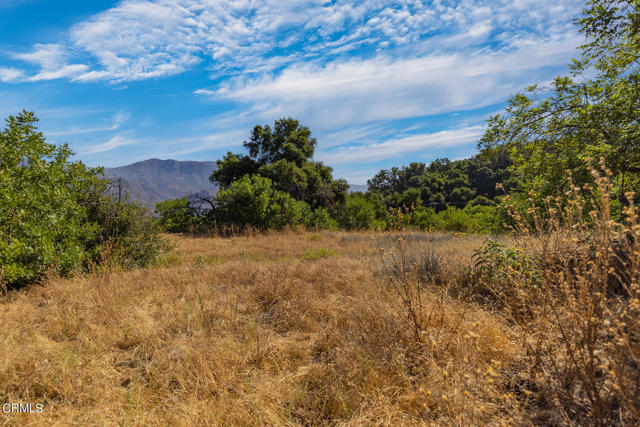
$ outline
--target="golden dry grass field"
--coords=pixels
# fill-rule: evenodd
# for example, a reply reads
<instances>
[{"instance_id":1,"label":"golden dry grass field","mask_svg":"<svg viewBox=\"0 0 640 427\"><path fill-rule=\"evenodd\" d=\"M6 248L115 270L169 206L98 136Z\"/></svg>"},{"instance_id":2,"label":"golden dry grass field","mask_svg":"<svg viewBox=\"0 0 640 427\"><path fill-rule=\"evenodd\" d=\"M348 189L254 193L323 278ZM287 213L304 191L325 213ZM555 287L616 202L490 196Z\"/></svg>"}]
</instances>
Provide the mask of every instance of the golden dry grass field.
<instances>
[{"instance_id":1,"label":"golden dry grass field","mask_svg":"<svg viewBox=\"0 0 640 427\"><path fill-rule=\"evenodd\" d=\"M507 327L491 314L438 293L425 294L425 310L432 314L426 329L428 345L418 347L406 322L397 296L385 281L377 246L381 239L391 241L388 235L345 233L288 233L230 238L174 238L175 249L164 268L126 272L111 271L70 279L50 279L46 284L6 295L0 304L0 401L44 403L42 414L0 414L0 423L11 425L58 425L81 424L106 425L227 425L364 424L481 423L510 419L512 408L504 402L501 383L509 380L508 369L518 358ZM468 262L481 238L419 234L412 246L435 246L453 265Z\"/></svg>"},{"instance_id":2,"label":"golden dry grass field","mask_svg":"<svg viewBox=\"0 0 640 427\"><path fill-rule=\"evenodd\" d=\"M482 237L418 233L400 233L286 232L229 238L172 237L175 248L161 268L132 271L104 271L68 279L49 279L44 285L7 293L0 301L0 402L43 403L43 413L15 414L0 413L1 425L462 425L511 424L534 420L545 411L518 391L526 367L517 335L498 313L474 302L450 286L468 283L472 252L482 244ZM397 279L398 262L423 267L420 274L431 279L405 289Z\"/></svg>"}]
</instances>

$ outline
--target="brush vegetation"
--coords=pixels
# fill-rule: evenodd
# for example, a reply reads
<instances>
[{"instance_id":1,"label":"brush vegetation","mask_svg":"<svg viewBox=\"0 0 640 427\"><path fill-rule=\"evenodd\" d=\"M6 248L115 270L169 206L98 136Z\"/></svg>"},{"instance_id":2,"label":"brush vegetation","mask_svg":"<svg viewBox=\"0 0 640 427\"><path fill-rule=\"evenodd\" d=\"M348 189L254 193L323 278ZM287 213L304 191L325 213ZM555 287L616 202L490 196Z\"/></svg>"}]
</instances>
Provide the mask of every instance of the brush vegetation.
<instances>
[{"instance_id":1,"label":"brush vegetation","mask_svg":"<svg viewBox=\"0 0 640 427\"><path fill-rule=\"evenodd\" d=\"M69 148L49 145L35 127L35 116L27 112L9 118L0 140L0 402L43 404L42 414L0 414L0 423L10 425L338 425L640 425L640 225L637 208L640 173L638 72L640 15L638 1L590 0L577 24L588 40L569 77L559 77L543 92L536 86L512 98L505 114L491 118L478 156L454 163L444 160L381 171L369 181L369 192L348 194L346 182L333 179L331 167L312 160L316 142L309 129L289 117L254 128L244 154L227 153L210 178L221 186L217 196L195 195L158 204L156 220L141 206L126 199L95 170L70 160Z\"/></svg>"},{"instance_id":2,"label":"brush vegetation","mask_svg":"<svg viewBox=\"0 0 640 427\"><path fill-rule=\"evenodd\" d=\"M11 424L59 424L300 425L367 424L404 425L559 424L631 425L640 421L639 359L640 355L640 227L637 209L628 207L624 223L611 220L608 197L592 199L575 186L571 201L553 200L546 226L536 226L541 213L532 208L530 221L520 217L518 233L486 241L483 237L419 232L270 232L221 237L170 237L175 249L160 268L127 271L114 267L67 279L50 278L46 285L10 292L1 299L0 400L7 402L43 402L43 414L0 415L0 422ZM609 179L594 172L603 194L607 194Z\"/></svg>"}]
</instances>

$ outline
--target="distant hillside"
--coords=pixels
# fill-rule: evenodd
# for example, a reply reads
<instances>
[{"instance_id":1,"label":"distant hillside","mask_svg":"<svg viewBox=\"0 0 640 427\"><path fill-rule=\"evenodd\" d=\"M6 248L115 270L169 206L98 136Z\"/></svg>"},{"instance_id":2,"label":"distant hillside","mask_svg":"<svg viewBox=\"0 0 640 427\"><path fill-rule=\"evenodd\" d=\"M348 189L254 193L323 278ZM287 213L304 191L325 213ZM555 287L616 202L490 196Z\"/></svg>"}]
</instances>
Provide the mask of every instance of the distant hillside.
<instances>
[{"instance_id":1,"label":"distant hillside","mask_svg":"<svg viewBox=\"0 0 640 427\"><path fill-rule=\"evenodd\" d=\"M361 192L366 193L368 190L368 185L366 184L349 184L350 186L349 192Z\"/></svg>"},{"instance_id":2,"label":"distant hillside","mask_svg":"<svg viewBox=\"0 0 640 427\"><path fill-rule=\"evenodd\" d=\"M125 182L126 191L132 198L140 201L146 205L152 207L158 202L173 198L179 198L192 193L204 191L215 194L219 186L213 184L208 180L211 173L216 167L216 161L186 161L151 159L120 167L112 168L105 168L105 174L110 178L122 178ZM367 192L367 185L351 184L350 192Z\"/></svg>"},{"instance_id":3,"label":"distant hillside","mask_svg":"<svg viewBox=\"0 0 640 427\"><path fill-rule=\"evenodd\" d=\"M105 168L105 174L111 178L121 177L126 183L126 189L130 196L149 206L154 206L157 202L166 200L170 198L178 198L194 192L206 191L212 194L217 191L217 187L210 183L208 179L211 173L216 167L216 163L212 161L186 161L150 159L124 166L115 168Z\"/></svg>"}]
</instances>

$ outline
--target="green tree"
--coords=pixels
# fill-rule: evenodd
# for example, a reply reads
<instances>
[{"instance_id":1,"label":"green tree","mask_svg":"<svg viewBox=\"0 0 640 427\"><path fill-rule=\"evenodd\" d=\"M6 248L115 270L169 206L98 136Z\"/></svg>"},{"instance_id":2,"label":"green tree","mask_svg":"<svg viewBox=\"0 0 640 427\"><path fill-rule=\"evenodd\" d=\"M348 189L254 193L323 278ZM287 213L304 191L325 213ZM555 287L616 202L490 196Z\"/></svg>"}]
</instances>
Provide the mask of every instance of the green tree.
<instances>
[{"instance_id":1,"label":"green tree","mask_svg":"<svg viewBox=\"0 0 640 427\"><path fill-rule=\"evenodd\" d=\"M309 212L309 206L305 203L294 199L287 193L277 190L270 179L256 175L246 175L232 182L228 187L220 189L216 196L220 221L242 225L249 225L261 229L282 229L286 227L302 224L305 213Z\"/></svg>"},{"instance_id":2,"label":"green tree","mask_svg":"<svg viewBox=\"0 0 640 427\"><path fill-rule=\"evenodd\" d=\"M161 227L166 231L172 233L178 233L188 231L190 227L199 224L200 220L197 209L190 203L187 197L166 200L156 204L155 211L158 216L158 220Z\"/></svg>"},{"instance_id":3,"label":"green tree","mask_svg":"<svg viewBox=\"0 0 640 427\"><path fill-rule=\"evenodd\" d=\"M228 153L222 160L218 160L218 167L212 174L210 179L220 184L224 188L229 186L235 181L248 174L254 174L270 179L276 189L287 193L294 198L305 202L313 208L323 208L333 212L337 206L345 202L348 186L345 180L333 180L331 168L319 162L311 161L318 141L311 136L311 131L293 118L283 118L274 122L273 129L268 125L254 127L250 139L243 144L249 155Z\"/></svg>"},{"instance_id":4,"label":"green tree","mask_svg":"<svg viewBox=\"0 0 640 427\"><path fill-rule=\"evenodd\" d=\"M582 185L592 180L589 170L602 156L611 170L619 199L624 202L626 190L640 190L640 124L638 120L640 109L640 75L638 71L638 60L640 56L640 1L592 0L587 2L581 18L576 21L581 31L589 41L582 48L582 58L573 62L570 76L562 76L555 79L550 88L544 88L534 85L511 98L505 114L491 117L488 129L478 145L483 151L506 150L515 164L515 170L522 184L523 195L533 190L540 196L554 195L568 184L567 170L571 171L574 183Z\"/></svg>"},{"instance_id":5,"label":"green tree","mask_svg":"<svg viewBox=\"0 0 640 427\"><path fill-rule=\"evenodd\" d=\"M374 226L376 218L376 207L374 203L368 200L366 196L360 193L353 193L348 196L345 204L338 214L338 222L341 227L348 230L359 229L369 229Z\"/></svg>"},{"instance_id":6,"label":"green tree","mask_svg":"<svg viewBox=\"0 0 640 427\"><path fill-rule=\"evenodd\" d=\"M67 145L56 146L47 143L43 135L36 128L37 119L33 113L25 111L7 119L5 129L0 132L0 286L18 287L36 281L47 271L67 274L83 268L91 262L99 262L107 245L125 266L141 266L153 261L166 247L158 232L155 222L142 207L129 202L111 199L106 193L110 182L100 177L102 170L86 168L81 162L70 162L71 151Z\"/></svg>"},{"instance_id":7,"label":"green tree","mask_svg":"<svg viewBox=\"0 0 640 427\"><path fill-rule=\"evenodd\" d=\"M372 179L368 181L369 191L383 201L387 207L394 209L413 206L433 207L437 210L445 209L447 203L462 207L478 196L493 199L499 195L495 184L502 183L507 191L517 185L509 169L511 165L510 159L504 150L496 150L490 154L480 154L467 159L452 162L447 159L438 159L427 165L423 163L411 163L400 168L396 167L378 172Z\"/></svg>"},{"instance_id":8,"label":"green tree","mask_svg":"<svg viewBox=\"0 0 640 427\"><path fill-rule=\"evenodd\" d=\"M0 284L21 285L35 280L48 269L55 269L62 273L67 273L80 267L87 257L84 244L99 233L96 224L84 222L85 214L80 202L83 197L98 182L95 174L79 162L69 162L71 151L66 145L57 147L45 142L45 138L36 128L37 119L33 113L24 111L16 116L10 116L6 121L6 127L0 134Z\"/></svg>"}]
</instances>

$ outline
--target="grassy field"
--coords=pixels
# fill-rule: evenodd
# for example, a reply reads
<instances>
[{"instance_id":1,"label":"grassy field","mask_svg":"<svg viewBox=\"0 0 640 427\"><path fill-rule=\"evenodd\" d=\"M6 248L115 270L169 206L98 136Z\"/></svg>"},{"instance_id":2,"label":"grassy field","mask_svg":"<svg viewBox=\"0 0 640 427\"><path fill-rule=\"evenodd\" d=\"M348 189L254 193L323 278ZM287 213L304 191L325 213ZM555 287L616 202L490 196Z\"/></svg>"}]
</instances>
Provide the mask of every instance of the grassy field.
<instances>
[{"instance_id":1,"label":"grassy field","mask_svg":"<svg viewBox=\"0 0 640 427\"><path fill-rule=\"evenodd\" d=\"M0 414L0 425L311 425L334 424L363 425L473 425L547 421L553 418L525 387L527 369L520 333L504 314L470 296L472 253L482 245L483 237L417 233L297 233L289 232L230 238L172 238L175 248L161 268L126 272L113 270L70 279L49 279L44 285L6 294L0 301L0 402L44 403L42 414Z\"/></svg>"}]
</instances>

